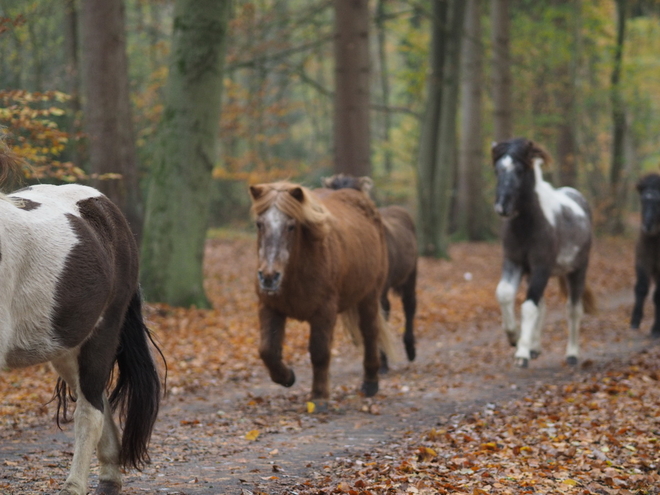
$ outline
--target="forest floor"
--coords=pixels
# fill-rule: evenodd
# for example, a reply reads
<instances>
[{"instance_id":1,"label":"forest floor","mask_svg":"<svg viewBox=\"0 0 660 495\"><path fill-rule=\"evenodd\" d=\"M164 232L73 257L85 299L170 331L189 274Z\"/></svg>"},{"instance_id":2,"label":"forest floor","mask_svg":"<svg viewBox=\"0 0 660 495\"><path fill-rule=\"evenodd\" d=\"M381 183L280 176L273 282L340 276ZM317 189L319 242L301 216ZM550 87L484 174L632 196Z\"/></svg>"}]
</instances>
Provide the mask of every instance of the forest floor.
<instances>
[{"instance_id":1,"label":"forest floor","mask_svg":"<svg viewBox=\"0 0 660 495\"><path fill-rule=\"evenodd\" d=\"M167 394L151 442L151 463L141 472L130 472L125 476L124 493L215 494L305 494L558 493L593 494L660 493L660 348L648 339L652 309L649 301L642 331L631 331L628 324L632 301L634 246L630 239L597 239L593 251L588 281L598 300L598 312L583 319L580 363L576 368L564 365L566 330L564 304L554 281L547 290L548 315L543 335L543 354L526 369L513 367L513 349L506 342L494 293L501 265L501 249L497 243L461 243L451 246L451 261L422 259L418 270L417 359L410 364L401 358L381 380L379 395L367 399L358 394L362 372L360 356L340 331L336 332L331 369L331 399L328 412L309 412L307 400L311 384L311 368L307 351L308 327L289 321L284 356L296 371L297 383L288 390L272 383L257 354L258 335L253 276L256 259L254 238L244 234L209 240L206 255L206 284L214 310L181 309L148 304L147 317L168 362ZM58 430L53 421L55 403L48 404L56 377L47 365L0 374L0 494L56 493L68 473L73 447L71 423ZM391 325L402 330L403 320L400 302L393 297ZM97 485L97 469L95 460L89 487Z\"/></svg>"}]
</instances>

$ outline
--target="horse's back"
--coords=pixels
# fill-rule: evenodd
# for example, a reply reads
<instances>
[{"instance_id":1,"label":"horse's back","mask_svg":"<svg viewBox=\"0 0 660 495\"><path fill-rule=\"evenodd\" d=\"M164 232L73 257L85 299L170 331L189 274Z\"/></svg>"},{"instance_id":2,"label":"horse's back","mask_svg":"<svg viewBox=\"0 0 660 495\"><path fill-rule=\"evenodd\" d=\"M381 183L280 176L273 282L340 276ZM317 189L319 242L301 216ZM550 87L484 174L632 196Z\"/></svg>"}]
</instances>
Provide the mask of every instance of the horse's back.
<instances>
[{"instance_id":1,"label":"horse's back","mask_svg":"<svg viewBox=\"0 0 660 495\"><path fill-rule=\"evenodd\" d=\"M325 191L319 197L333 217L329 241L335 254L340 280L340 299L345 303L340 306L345 306L351 302L356 302L363 295L376 289L379 293L387 274L387 250L383 222L380 214L371 200L361 192L351 189L341 189L330 192Z\"/></svg>"},{"instance_id":2,"label":"horse's back","mask_svg":"<svg viewBox=\"0 0 660 495\"><path fill-rule=\"evenodd\" d=\"M72 185L59 186L39 185L17 191L9 196L12 205L3 205L0 215L4 217L2 236L2 265L0 269L3 277L1 309L4 327L0 333L12 336L8 342L3 342L0 351L7 352L7 363L11 366L25 366L49 360L64 349L75 347L83 342L103 315L105 310L119 296L124 307L131 299L125 293L137 290L137 248L122 214L110 200L95 189L86 186Z\"/></svg>"},{"instance_id":3,"label":"horse's back","mask_svg":"<svg viewBox=\"0 0 660 495\"><path fill-rule=\"evenodd\" d=\"M389 260L388 287L396 287L405 282L416 267L418 250L416 236L414 220L408 211L404 207L393 205L385 207L379 209L382 216L385 231Z\"/></svg>"}]
</instances>

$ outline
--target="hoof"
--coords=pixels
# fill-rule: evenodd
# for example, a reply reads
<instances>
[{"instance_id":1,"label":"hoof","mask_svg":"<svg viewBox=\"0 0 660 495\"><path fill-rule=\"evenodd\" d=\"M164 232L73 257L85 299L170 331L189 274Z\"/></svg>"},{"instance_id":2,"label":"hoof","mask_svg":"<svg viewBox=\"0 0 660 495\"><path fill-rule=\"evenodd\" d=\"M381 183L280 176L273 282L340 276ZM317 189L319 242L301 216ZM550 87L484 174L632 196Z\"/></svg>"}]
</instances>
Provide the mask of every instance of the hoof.
<instances>
[{"instance_id":1,"label":"hoof","mask_svg":"<svg viewBox=\"0 0 660 495\"><path fill-rule=\"evenodd\" d=\"M530 352L530 356L532 360L534 360L538 358L540 356L541 352L542 351L537 351L533 350Z\"/></svg>"},{"instance_id":2,"label":"hoof","mask_svg":"<svg viewBox=\"0 0 660 495\"><path fill-rule=\"evenodd\" d=\"M293 370L291 368L290 371L290 378L281 384L285 387L289 387L293 386L296 380L295 374Z\"/></svg>"},{"instance_id":3,"label":"hoof","mask_svg":"<svg viewBox=\"0 0 660 495\"><path fill-rule=\"evenodd\" d=\"M570 366L576 366L578 363L578 358L575 356L567 356L566 359L566 363Z\"/></svg>"},{"instance_id":4,"label":"hoof","mask_svg":"<svg viewBox=\"0 0 660 495\"><path fill-rule=\"evenodd\" d=\"M410 343L406 342L405 345L406 352L408 360L411 361L411 362L415 360L416 355L416 351L414 342Z\"/></svg>"},{"instance_id":5,"label":"hoof","mask_svg":"<svg viewBox=\"0 0 660 495\"><path fill-rule=\"evenodd\" d=\"M119 495L121 492L121 483L105 480L101 480L95 491L95 495Z\"/></svg>"},{"instance_id":6,"label":"hoof","mask_svg":"<svg viewBox=\"0 0 660 495\"><path fill-rule=\"evenodd\" d=\"M389 368L387 356L383 351L381 351L380 356L380 364L379 373L381 374L385 374L389 372Z\"/></svg>"},{"instance_id":7,"label":"hoof","mask_svg":"<svg viewBox=\"0 0 660 495\"><path fill-rule=\"evenodd\" d=\"M528 368L529 364L529 359L527 358L515 358L515 365L520 368Z\"/></svg>"},{"instance_id":8,"label":"hoof","mask_svg":"<svg viewBox=\"0 0 660 495\"><path fill-rule=\"evenodd\" d=\"M371 397L375 395L378 391L378 382L376 381L366 381L362 383L361 392L367 397Z\"/></svg>"}]
</instances>

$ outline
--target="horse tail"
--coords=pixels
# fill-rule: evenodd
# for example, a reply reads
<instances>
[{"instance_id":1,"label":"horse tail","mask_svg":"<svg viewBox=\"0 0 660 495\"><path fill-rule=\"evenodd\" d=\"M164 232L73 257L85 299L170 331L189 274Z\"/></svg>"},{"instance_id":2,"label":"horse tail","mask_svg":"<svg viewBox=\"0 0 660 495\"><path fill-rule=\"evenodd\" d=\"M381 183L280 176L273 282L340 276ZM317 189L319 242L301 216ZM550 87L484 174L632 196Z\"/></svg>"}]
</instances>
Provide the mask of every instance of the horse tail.
<instances>
[{"instance_id":1,"label":"horse tail","mask_svg":"<svg viewBox=\"0 0 660 495\"><path fill-rule=\"evenodd\" d=\"M120 337L120 344L116 358L119 372L115 387L109 398L113 411L119 409L123 425L123 432L120 451L120 464L126 468L132 467L139 470L149 461L148 446L153 428L157 417L161 395L161 384L156 365L149 347L150 341L163 360L166 369L165 360L143 320L140 293L136 292L131 300L124 319Z\"/></svg>"},{"instance_id":2,"label":"horse tail","mask_svg":"<svg viewBox=\"0 0 660 495\"><path fill-rule=\"evenodd\" d=\"M595 296L589 285L585 283L582 299L583 309L586 314L595 314L597 311L597 305ZM564 277L558 277L559 281L559 286L561 294L568 299L568 286L566 281Z\"/></svg>"},{"instance_id":3,"label":"horse tail","mask_svg":"<svg viewBox=\"0 0 660 495\"><path fill-rule=\"evenodd\" d=\"M385 318L382 308L379 302L379 307L377 320L378 334L378 349L384 352L390 362L396 361L398 356L395 343L397 339L391 327ZM356 347L363 348L363 342L362 335L359 328L359 316L357 307L354 306L340 314L342 325L346 333Z\"/></svg>"}]
</instances>

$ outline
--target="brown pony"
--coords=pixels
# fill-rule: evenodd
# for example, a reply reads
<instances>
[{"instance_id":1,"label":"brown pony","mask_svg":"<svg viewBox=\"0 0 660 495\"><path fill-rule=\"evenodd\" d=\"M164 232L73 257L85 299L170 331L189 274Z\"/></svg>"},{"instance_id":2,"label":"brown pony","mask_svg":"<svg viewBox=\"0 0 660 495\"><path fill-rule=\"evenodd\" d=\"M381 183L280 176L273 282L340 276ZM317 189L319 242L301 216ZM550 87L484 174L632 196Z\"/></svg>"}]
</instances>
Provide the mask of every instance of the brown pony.
<instances>
[{"instance_id":1,"label":"brown pony","mask_svg":"<svg viewBox=\"0 0 660 495\"><path fill-rule=\"evenodd\" d=\"M381 298L381 304L385 312L385 316L389 319L390 305L388 294L391 288L401 298L405 316L405 332L403 338L407 356L410 361L414 361L416 354L414 332L414 318L416 310L416 281L418 253L415 226L413 218L407 210L399 206L395 205L379 208L385 229L386 242L388 251L388 274ZM322 179L323 187L336 190L346 188L354 189L369 195L374 183L369 177L353 177L348 175L341 174ZM386 361L381 354L383 368L387 369Z\"/></svg>"},{"instance_id":2,"label":"brown pony","mask_svg":"<svg viewBox=\"0 0 660 495\"><path fill-rule=\"evenodd\" d=\"M334 191L324 190L313 191L288 181L250 186L252 209L258 230L258 266L256 289L259 300L259 316L261 331L260 355L273 381L287 387L294 385L295 373L281 360L286 317L310 323L309 350L313 367L312 399L325 399L329 397L328 377L333 333L338 314L342 313L355 316L344 318L344 322L356 321L364 347L364 378L361 391L368 397L378 392L379 347L389 350L386 325L380 314L379 299L387 273L387 251L381 217L372 202L362 194L351 190ZM359 332L353 327L346 329L354 335Z\"/></svg>"}]
</instances>

